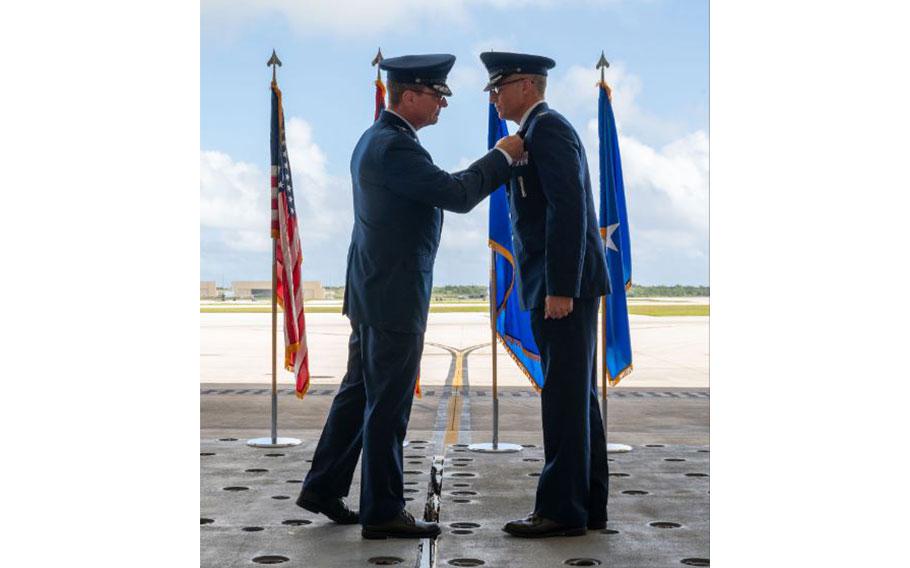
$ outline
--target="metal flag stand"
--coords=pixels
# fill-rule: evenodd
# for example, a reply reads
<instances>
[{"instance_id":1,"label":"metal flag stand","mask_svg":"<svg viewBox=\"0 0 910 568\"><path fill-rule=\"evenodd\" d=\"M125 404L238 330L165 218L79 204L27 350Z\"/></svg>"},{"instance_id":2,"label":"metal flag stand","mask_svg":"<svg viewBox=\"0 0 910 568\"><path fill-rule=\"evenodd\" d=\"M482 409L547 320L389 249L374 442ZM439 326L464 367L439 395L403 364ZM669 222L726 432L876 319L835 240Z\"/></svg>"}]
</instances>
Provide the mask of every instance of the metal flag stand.
<instances>
[{"instance_id":1,"label":"metal flag stand","mask_svg":"<svg viewBox=\"0 0 910 568\"><path fill-rule=\"evenodd\" d=\"M496 325L497 315L496 296L497 284L496 261L496 251L491 249L491 277L490 300L491 339L492 349L492 386L493 420L492 443L480 443L470 444L467 448L471 451L483 453L512 453L522 451L522 446L515 443L499 443L499 416L497 378L497 332Z\"/></svg>"},{"instance_id":2,"label":"metal flag stand","mask_svg":"<svg viewBox=\"0 0 910 568\"><path fill-rule=\"evenodd\" d=\"M602 296L600 309L601 313L602 323L601 328L603 337L600 342L602 354L601 379L602 379L601 406L602 415L605 437L607 436L607 400L608 374L606 352L606 296ZM600 85L607 89L608 96L610 96L610 91L605 80L605 69L610 66L607 60L603 51L596 66L601 72L601 78ZM607 443L607 453L626 453L632 451L632 447L625 444ZM606 247L606 238L602 234L603 243Z\"/></svg>"},{"instance_id":3,"label":"metal flag stand","mask_svg":"<svg viewBox=\"0 0 910 568\"><path fill-rule=\"evenodd\" d=\"M271 437L255 438L247 441L247 446L262 448L279 448L296 446L301 444L301 439L278 437L277 432L277 266L276 262L277 236L272 233L272 363L271 423ZM267 64L272 67L273 73L272 83L277 85L276 74L276 67L282 65L274 50ZM272 186L272 199L276 199L277 188Z\"/></svg>"},{"instance_id":4,"label":"metal flag stand","mask_svg":"<svg viewBox=\"0 0 910 568\"><path fill-rule=\"evenodd\" d=\"M602 380L601 407L605 438L608 434L607 429L607 389L608 383L607 378L608 372L607 372L605 335L601 342L602 360L601 376ZM626 453L632 451L632 446L625 444L611 443L607 442L607 453ZM601 317L603 321L601 329L605 331L605 323L606 313L605 306L606 296L603 295L601 305Z\"/></svg>"}]
</instances>

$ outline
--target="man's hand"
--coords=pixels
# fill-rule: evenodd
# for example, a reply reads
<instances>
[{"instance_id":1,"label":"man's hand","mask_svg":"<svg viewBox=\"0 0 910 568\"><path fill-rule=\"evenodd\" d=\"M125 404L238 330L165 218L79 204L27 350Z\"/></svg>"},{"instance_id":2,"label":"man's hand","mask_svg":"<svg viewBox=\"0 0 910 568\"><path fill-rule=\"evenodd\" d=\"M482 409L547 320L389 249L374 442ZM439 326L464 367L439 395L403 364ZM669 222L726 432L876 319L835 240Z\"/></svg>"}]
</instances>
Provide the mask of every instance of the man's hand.
<instances>
[{"instance_id":1,"label":"man's hand","mask_svg":"<svg viewBox=\"0 0 910 568\"><path fill-rule=\"evenodd\" d=\"M561 319L570 314L573 310L573 298L569 297L553 296L548 295L545 299L545 319Z\"/></svg>"},{"instance_id":2,"label":"man's hand","mask_svg":"<svg viewBox=\"0 0 910 568\"><path fill-rule=\"evenodd\" d=\"M524 146L523 139L517 135L510 135L499 140L496 144L496 148L499 148L505 151L512 158L513 162L519 160L522 156L524 152Z\"/></svg>"}]
</instances>

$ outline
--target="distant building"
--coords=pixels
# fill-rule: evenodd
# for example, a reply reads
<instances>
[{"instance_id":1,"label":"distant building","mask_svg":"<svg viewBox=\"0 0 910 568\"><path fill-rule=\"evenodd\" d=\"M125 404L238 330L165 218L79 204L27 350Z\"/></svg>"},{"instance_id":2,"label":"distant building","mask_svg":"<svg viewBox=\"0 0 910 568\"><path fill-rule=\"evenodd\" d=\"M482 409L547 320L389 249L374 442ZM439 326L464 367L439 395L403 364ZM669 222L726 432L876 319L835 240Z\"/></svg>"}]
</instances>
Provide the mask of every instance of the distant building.
<instances>
[{"instance_id":1,"label":"distant building","mask_svg":"<svg viewBox=\"0 0 910 568\"><path fill-rule=\"evenodd\" d=\"M257 300L270 299L272 294L272 286L271 279L267 281L234 281L232 285L234 297L238 299ZM304 300L320 300L325 299L325 290L319 281L303 281L302 285Z\"/></svg>"},{"instance_id":2,"label":"distant building","mask_svg":"<svg viewBox=\"0 0 910 568\"><path fill-rule=\"evenodd\" d=\"M201 299L214 299L220 297L220 295L217 289L215 281L201 281L200 296Z\"/></svg>"}]
</instances>

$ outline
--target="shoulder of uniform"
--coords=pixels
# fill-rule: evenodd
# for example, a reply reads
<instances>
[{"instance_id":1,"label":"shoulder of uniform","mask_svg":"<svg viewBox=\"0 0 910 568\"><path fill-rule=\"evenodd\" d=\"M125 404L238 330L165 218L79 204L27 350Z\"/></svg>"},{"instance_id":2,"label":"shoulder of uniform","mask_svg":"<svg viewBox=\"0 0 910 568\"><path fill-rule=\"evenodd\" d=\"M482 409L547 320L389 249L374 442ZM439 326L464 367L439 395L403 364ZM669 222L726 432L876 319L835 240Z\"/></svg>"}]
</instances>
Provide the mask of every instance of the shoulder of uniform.
<instances>
[{"instance_id":1,"label":"shoulder of uniform","mask_svg":"<svg viewBox=\"0 0 910 568\"><path fill-rule=\"evenodd\" d=\"M528 135L533 137L533 131L538 130L548 132L558 132L562 130L565 123L559 114L554 111L548 109L541 112L534 116L528 127Z\"/></svg>"},{"instance_id":2,"label":"shoulder of uniform","mask_svg":"<svg viewBox=\"0 0 910 568\"><path fill-rule=\"evenodd\" d=\"M539 113L535 117L535 123L548 126L554 126L563 125L567 122L562 115L550 108Z\"/></svg>"},{"instance_id":3,"label":"shoulder of uniform","mask_svg":"<svg viewBox=\"0 0 910 568\"><path fill-rule=\"evenodd\" d=\"M412 138L412 134L410 130L406 125L402 124L398 121L383 121L380 130L380 132L397 135L404 135L405 137Z\"/></svg>"},{"instance_id":4,"label":"shoulder of uniform","mask_svg":"<svg viewBox=\"0 0 910 568\"><path fill-rule=\"evenodd\" d=\"M384 143L388 146L419 146L408 129L403 126L400 127L396 125L386 130L383 134L382 138Z\"/></svg>"},{"instance_id":5,"label":"shoulder of uniform","mask_svg":"<svg viewBox=\"0 0 910 568\"><path fill-rule=\"evenodd\" d=\"M386 160L389 154L393 152L398 153L403 152L409 154L417 154L421 153L421 147L410 135L394 127L385 130L377 139L375 149L377 157L382 161Z\"/></svg>"}]
</instances>

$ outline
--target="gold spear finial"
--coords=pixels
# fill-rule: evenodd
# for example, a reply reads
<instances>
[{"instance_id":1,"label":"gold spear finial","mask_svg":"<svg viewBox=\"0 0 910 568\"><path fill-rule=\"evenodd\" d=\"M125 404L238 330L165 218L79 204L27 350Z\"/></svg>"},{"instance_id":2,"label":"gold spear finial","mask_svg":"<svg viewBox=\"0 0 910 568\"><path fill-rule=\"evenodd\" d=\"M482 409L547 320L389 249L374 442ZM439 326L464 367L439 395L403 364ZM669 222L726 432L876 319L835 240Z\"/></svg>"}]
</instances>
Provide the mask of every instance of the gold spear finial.
<instances>
[{"instance_id":1,"label":"gold spear finial","mask_svg":"<svg viewBox=\"0 0 910 568\"><path fill-rule=\"evenodd\" d=\"M372 61L371 65L377 67L377 80L381 80L380 70L379 65L383 60L384 58L381 52L381 48L379 48L376 55Z\"/></svg>"},{"instance_id":2,"label":"gold spear finial","mask_svg":"<svg viewBox=\"0 0 910 568\"><path fill-rule=\"evenodd\" d=\"M273 71L273 82L276 82L276 72L277 66L281 66L282 64L276 53L274 48L272 54L266 66L271 66Z\"/></svg>"},{"instance_id":3,"label":"gold spear finial","mask_svg":"<svg viewBox=\"0 0 910 568\"><path fill-rule=\"evenodd\" d=\"M605 80L605 69L609 67L609 63L605 56L604 51L602 51L601 55L596 65L596 68L601 70L601 78L600 83L605 89L607 93L609 99L612 100L612 92Z\"/></svg>"}]
</instances>

